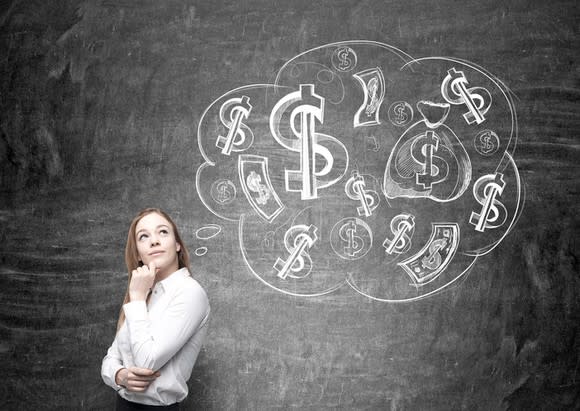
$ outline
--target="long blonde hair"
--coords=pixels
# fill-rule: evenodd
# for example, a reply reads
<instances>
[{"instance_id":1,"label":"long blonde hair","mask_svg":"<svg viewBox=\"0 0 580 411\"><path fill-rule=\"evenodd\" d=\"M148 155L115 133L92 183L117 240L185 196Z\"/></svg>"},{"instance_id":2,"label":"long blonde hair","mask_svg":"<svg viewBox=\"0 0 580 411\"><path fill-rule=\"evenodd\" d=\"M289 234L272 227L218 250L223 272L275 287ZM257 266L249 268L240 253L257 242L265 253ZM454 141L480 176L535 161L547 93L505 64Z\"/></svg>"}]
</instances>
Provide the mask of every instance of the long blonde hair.
<instances>
[{"instance_id":1,"label":"long blonde hair","mask_svg":"<svg viewBox=\"0 0 580 411\"><path fill-rule=\"evenodd\" d=\"M178 231L177 227L169 215L160 209L156 208L147 208L140 211L132 221L129 229L125 251L125 261L128 272L128 276L127 289L123 301L123 305L130 301L129 292L129 287L131 280L133 270L143 265L139 257L136 240L136 227L140 220L147 215L154 213L158 214L165 218L170 224L174 234L176 242L180 244L180 249L177 254L178 256L178 268L189 267L190 262L188 251L184 244ZM125 319L123 308L121 306L117 327L117 331L120 329Z\"/></svg>"}]
</instances>

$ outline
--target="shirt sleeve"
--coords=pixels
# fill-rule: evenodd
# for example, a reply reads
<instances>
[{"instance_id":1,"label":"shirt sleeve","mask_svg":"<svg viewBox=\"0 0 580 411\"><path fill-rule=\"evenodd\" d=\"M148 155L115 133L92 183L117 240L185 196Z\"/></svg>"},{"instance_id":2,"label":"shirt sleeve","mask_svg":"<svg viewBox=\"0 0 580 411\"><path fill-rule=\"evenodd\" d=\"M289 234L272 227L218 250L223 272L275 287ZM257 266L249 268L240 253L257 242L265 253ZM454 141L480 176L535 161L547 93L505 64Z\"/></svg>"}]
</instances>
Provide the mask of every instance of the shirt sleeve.
<instances>
[{"instance_id":1,"label":"shirt sleeve","mask_svg":"<svg viewBox=\"0 0 580 411\"><path fill-rule=\"evenodd\" d=\"M118 391L124 388L116 383L115 378L118 371L124 367L122 360L121 355L118 349L117 343L117 339L115 338L112 344L109 348L106 355L102 360L101 373L102 378L105 383L106 384L111 387Z\"/></svg>"},{"instance_id":2,"label":"shirt sleeve","mask_svg":"<svg viewBox=\"0 0 580 411\"><path fill-rule=\"evenodd\" d=\"M136 301L127 303L123 307L126 319L134 362L137 367L147 368L157 371L171 359L203 324L209 315L209 302L203 289L196 281L179 289L172 298L160 319L154 322L149 317L145 301Z\"/></svg>"}]
</instances>

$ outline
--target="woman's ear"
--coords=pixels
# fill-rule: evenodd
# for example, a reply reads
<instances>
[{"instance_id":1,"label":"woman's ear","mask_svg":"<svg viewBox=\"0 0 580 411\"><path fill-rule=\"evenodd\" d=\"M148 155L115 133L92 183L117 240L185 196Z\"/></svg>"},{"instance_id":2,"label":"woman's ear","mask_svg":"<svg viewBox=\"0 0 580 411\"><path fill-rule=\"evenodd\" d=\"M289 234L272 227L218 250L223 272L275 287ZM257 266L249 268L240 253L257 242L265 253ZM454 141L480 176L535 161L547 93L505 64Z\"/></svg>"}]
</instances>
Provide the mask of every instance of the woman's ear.
<instances>
[{"instance_id":1,"label":"woman's ear","mask_svg":"<svg viewBox=\"0 0 580 411\"><path fill-rule=\"evenodd\" d=\"M178 242L176 242L176 252L180 252L181 250L181 244Z\"/></svg>"}]
</instances>

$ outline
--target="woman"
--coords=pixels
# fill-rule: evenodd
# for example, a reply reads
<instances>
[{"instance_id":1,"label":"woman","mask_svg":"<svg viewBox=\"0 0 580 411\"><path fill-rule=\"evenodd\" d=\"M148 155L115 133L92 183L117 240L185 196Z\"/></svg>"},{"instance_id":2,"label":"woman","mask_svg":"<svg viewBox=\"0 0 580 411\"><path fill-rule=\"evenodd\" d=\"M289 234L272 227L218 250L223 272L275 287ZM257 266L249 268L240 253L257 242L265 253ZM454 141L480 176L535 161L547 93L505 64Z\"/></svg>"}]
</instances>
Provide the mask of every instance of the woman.
<instances>
[{"instance_id":1,"label":"woman","mask_svg":"<svg viewBox=\"0 0 580 411\"><path fill-rule=\"evenodd\" d=\"M102 362L101 374L105 383L118 391L117 410L133 410L160 409L179 410L179 404L188 394L187 383L205 336L210 309L206 294L197 281L192 278L188 270L189 256L174 223L167 214L158 209L145 209L136 216L130 225L125 252L125 259L129 274L128 287L117 325L117 334Z\"/></svg>"}]
</instances>

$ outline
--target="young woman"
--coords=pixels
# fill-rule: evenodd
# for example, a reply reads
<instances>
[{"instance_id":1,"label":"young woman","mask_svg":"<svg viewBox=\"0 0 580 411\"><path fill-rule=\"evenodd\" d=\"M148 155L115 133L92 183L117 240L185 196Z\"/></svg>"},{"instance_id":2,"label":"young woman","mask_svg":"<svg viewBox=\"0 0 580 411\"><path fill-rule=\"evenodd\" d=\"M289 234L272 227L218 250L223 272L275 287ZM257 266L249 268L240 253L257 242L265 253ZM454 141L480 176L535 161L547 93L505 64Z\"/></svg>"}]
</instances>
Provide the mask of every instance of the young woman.
<instances>
[{"instance_id":1,"label":"young woman","mask_svg":"<svg viewBox=\"0 0 580 411\"><path fill-rule=\"evenodd\" d=\"M129 275L128 287L117 325L117 334L102 362L101 375L106 384L118 391L116 410L179 409L179 404L188 394L187 384L205 336L210 309L207 296L200 284L192 278L188 270L189 256L174 223L168 215L159 209L145 209L136 216L130 225L125 252L125 259Z\"/></svg>"}]
</instances>

